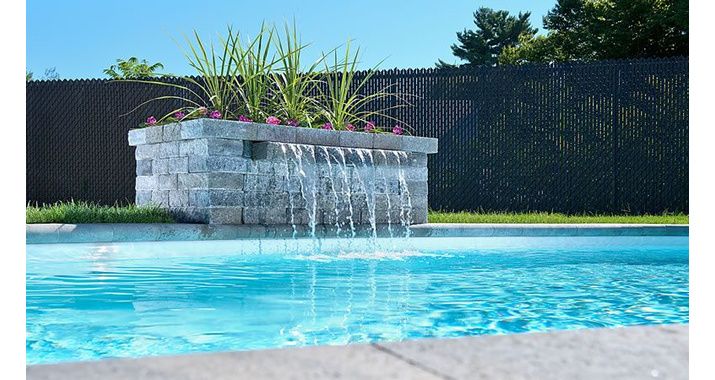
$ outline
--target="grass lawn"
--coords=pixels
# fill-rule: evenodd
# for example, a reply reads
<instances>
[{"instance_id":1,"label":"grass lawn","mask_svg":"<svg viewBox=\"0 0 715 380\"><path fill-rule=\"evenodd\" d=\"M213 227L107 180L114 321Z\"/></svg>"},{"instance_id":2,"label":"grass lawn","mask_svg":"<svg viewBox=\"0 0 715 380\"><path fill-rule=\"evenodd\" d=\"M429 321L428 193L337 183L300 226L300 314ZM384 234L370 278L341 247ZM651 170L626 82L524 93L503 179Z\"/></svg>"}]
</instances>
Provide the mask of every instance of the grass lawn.
<instances>
[{"instance_id":1,"label":"grass lawn","mask_svg":"<svg viewBox=\"0 0 715 380\"><path fill-rule=\"evenodd\" d=\"M51 205L36 206L28 205L26 208L26 223L30 224L39 223L64 223L68 224L91 223L174 223L173 218L164 210L154 207L138 207L133 205L125 206L101 206L90 203L82 202L61 202Z\"/></svg>"},{"instance_id":2,"label":"grass lawn","mask_svg":"<svg viewBox=\"0 0 715 380\"><path fill-rule=\"evenodd\" d=\"M516 213L450 212L430 211L428 218L429 223L551 223L555 224L568 223L609 223L632 224L689 224L689 216L685 214L639 215L568 215L557 213L542 212Z\"/></svg>"},{"instance_id":3,"label":"grass lawn","mask_svg":"<svg viewBox=\"0 0 715 380\"><path fill-rule=\"evenodd\" d=\"M171 223L175 222L169 213L157 207L117 206L102 206L85 202L60 202L52 205L34 206L28 205L26 209L26 223L30 224L39 223L65 223L69 224L90 223ZM450 212L430 211L428 219L430 223L614 223L661 224L689 224L688 214L636 215L568 215L557 213L540 212L520 213Z\"/></svg>"}]
</instances>

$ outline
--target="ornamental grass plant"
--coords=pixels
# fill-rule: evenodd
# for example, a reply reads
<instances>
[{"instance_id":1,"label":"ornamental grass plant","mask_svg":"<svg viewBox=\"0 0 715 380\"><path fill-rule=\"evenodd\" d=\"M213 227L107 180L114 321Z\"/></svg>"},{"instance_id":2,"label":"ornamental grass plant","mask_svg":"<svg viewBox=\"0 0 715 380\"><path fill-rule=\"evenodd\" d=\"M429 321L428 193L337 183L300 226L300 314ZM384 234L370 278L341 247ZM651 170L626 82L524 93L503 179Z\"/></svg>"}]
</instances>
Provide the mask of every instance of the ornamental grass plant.
<instances>
[{"instance_id":1,"label":"ornamental grass plant","mask_svg":"<svg viewBox=\"0 0 715 380\"><path fill-rule=\"evenodd\" d=\"M283 33L278 33L276 27L263 24L255 37L249 38L228 27L218 46L203 40L195 30L192 39L186 38L185 58L196 75L181 77L185 84L153 79L128 79L123 81L145 83L173 89L172 93L146 100L134 108L132 112L155 101L172 100L182 105L159 117L151 114L141 126L149 126L203 117L248 122L264 122L269 124L355 131L405 133L407 129L403 122L390 114L391 110L409 105L406 95L395 93L390 85L368 92L368 84L375 74L379 63L358 77L359 49L351 50L350 42L344 44L342 54L339 48L333 49L305 66L304 50L310 44L303 44L294 22L293 25L285 24ZM395 125L377 126L374 120L382 120ZM389 104L382 107L374 107L375 104Z\"/></svg>"}]
</instances>

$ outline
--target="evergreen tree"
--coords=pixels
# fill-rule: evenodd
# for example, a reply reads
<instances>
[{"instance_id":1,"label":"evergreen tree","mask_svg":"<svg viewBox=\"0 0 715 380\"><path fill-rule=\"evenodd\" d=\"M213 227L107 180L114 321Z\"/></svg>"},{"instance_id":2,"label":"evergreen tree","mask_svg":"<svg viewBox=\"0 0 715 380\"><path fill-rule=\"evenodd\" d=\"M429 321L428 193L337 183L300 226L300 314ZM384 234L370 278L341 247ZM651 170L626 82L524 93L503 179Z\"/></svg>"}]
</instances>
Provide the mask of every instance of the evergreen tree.
<instances>
[{"instance_id":1,"label":"evergreen tree","mask_svg":"<svg viewBox=\"0 0 715 380\"><path fill-rule=\"evenodd\" d=\"M689 48L688 35L688 0L558 0L555 6L544 18L544 25L548 33L544 38L535 37L525 38L517 45L503 52L499 60L501 64L571 60L600 60L607 59L663 57L688 55Z\"/></svg>"},{"instance_id":2,"label":"evergreen tree","mask_svg":"<svg viewBox=\"0 0 715 380\"><path fill-rule=\"evenodd\" d=\"M538 30L532 27L529 20L530 12L520 13L516 16L509 15L508 11L502 10L496 11L490 8L481 7L473 14L476 30L465 30L457 33L458 44L453 44L451 48L454 55L467 63L463 64L468 66L481 65L497 65L498 57L504 47L518 45L519 41L519 36L524 35L532 38ZM447 67L454 66L439 59L436 67Z\"/></svg>"}]
</instances>

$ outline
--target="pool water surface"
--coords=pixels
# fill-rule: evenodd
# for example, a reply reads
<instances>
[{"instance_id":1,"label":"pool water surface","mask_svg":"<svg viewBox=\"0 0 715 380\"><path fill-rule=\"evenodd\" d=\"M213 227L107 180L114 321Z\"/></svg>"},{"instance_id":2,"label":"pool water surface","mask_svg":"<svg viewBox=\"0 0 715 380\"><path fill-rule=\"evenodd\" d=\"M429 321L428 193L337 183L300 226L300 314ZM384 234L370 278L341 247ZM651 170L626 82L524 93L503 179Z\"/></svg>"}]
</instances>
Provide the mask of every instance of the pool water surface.
<instances>
[{"instance_id":1,"label":"pool water surface","mask_svg":"<svg viewBox=\"0 0 715 380\"><path fill-rule=\"evenodd\" d=\"M526 237L367 239L162 242L102 244L36 244L27 246L27 364L217 351L265 349L292 346L388 341L434 337L453 337L601 327L679 323L689 323L688 237L610 237Z\"/></svg>"}]
</instances>

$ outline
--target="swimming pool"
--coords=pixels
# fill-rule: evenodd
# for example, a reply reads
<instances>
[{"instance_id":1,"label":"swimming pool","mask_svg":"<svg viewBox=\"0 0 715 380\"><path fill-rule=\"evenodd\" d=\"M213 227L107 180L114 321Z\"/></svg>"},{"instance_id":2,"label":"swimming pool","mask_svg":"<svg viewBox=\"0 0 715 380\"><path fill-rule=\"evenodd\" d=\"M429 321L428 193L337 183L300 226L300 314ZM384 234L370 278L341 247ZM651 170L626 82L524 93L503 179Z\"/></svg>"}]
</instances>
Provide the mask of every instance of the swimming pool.
<instances>
[{"instance_id":1,"label":"swimming pool","mask_svg":"<svg viewBox=\"0 0 715 380\"><path fill-rule=\"evenodd\" d=\"M365 239L162 242L97 244L31 244L27 246L27 364L214 351L245 350L293 346L403 340L408 339L652 324L689 323L688 236L608 237L524 237Z\"/></svg>"}]
</instances>

